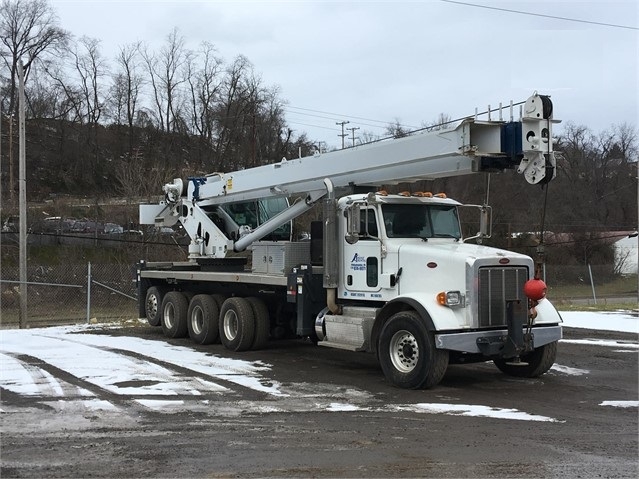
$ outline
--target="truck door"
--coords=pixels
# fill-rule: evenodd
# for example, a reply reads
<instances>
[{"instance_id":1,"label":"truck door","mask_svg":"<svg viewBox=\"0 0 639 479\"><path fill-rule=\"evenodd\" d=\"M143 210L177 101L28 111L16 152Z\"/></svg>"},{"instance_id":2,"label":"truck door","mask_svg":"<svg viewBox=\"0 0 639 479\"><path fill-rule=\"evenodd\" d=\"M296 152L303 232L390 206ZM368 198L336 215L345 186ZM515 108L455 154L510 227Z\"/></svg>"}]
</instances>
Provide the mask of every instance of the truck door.
<instances>
[{"instance_id":1,"label":"truck door","mask_svg":"<svg viewBox=\"0 0 639 479\"><path fill-rule=\"evenodd\" d=\"M381 291L379 276L381 272L381 245L378 238L379 232L377 215L375 209L371 207L362 207L360 211L360 223L359 240L352 245L343 238L343 282L345 290L344 297L349 298L365 297L370 298L371 293Z\"/></svg>"}]
</instances>

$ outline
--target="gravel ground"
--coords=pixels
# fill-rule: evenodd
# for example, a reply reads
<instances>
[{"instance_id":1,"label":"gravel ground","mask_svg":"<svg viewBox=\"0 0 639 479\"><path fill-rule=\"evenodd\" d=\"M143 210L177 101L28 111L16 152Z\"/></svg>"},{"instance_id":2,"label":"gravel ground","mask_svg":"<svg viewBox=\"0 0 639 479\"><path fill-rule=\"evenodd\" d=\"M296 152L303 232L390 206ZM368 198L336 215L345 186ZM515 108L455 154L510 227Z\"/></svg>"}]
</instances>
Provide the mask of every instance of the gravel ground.
<instances>
[{"instance_id":1,"label":"gravel ground","mask_svg":"<svg viewBox=\"0 0 639 479\"><path fill-rule=\"evenodd\" d=\"M224 390L172 395L172 408L153 408L136 397L101 388L39 358L36 352L16 358L36 377L53 377L65 385L63 399L59 393L27 395L1 389L1 477L515 477L638 477L638 363L637 336L633 334L565 328L555 368L539 379L518 379L505 376L490 363L451 366L441 384L430 390L410 391L394 388L386 382L373 356L323 348L298 340L272 342L266 350L233 354L220 345L200 346L185 340L169 340L170 344L225 358L258 361L265 366L259 377L263 387L278 386L279 395L261 391L230 376L225 381L165 357L117 349L117 337L133 337L166 343L159 327L124 327L98 333L114 336L112 353L125 354L140 364L161 366L187 380L218 383ZM90 408L77 391L89 391L94 399L115 406L110 409ZM622 341L618 347L570 341L586 339ZM605 401L633 401L632 407L607 406ZM118 384L124 388L141 384ZM624 349L624 342L636 345Z\"/></svg>"}]
</instances>

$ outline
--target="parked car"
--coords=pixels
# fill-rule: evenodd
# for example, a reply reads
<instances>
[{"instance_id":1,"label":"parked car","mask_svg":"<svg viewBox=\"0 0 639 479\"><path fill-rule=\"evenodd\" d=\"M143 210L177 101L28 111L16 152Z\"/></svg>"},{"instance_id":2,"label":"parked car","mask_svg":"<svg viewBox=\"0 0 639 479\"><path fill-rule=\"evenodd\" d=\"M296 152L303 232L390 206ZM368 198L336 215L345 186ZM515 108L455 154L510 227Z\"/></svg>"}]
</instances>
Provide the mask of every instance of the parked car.
<instances>
[{"instance_id":1,"label":"parked car","mask_svg":"<svg viewBox=\"0 0 639 479\"><path fill-rule=\"evenodd\" d=\"M105 223L104 226L104 233L107 234L122 234L124 231L123 227L114 223Z\"/></svg>"}]
</instances>

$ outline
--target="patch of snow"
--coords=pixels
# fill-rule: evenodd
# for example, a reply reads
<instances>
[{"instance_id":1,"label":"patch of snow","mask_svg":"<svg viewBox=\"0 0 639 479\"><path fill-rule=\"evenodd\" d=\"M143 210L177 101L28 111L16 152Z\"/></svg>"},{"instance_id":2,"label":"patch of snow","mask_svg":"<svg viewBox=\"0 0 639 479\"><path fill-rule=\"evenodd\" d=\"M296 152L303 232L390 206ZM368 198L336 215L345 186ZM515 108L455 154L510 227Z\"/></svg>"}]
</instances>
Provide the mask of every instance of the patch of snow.
<instances>
[{"instance_id":1,"label":"patch of snow","mask_svg":"<svg viewBox=\"0 0 639 479\"><path fill-rule=\"evenodd\" d=\"M639 350L639 343L630 343L626 341L605 340L589 339L573 339L569 340L563 339L559 342L570 344L591 345L595 346L610 347L621 347L631 349Z\"/></svg>"},{"instance_id":2,"label":"patch of snow","mask_svg":"<svg viewBox=\"0 0 639 479\"><path fill-rule=\"evenodd\" d=\"M361 408L357 406L349 404L339 403L332 403L325 409L328 411L334 412L355 411L361 410Z\"/></svg>"},{"instance_id":3,"label":"patch of snow","mask_svg":"<svg viewBox=\"0 0 639 479\"><path fill-rule=\"evenodd\" d=\"M160 358L165 362L237 384L275 396L282 396L278 382L265 382L259 373L269 370L270 366L262 362L254 363L204 354L191 349L160 342L128 337L115 337L80 333L91 327L78 325L43 329L21 330L3 330L1 348L6 353L21 354L27 352L24 345L28 345L28 353L95 385L119 394L140 395L174 395L199 390L206 383L206 392L221 392L229 389L209 381L185 379L178 374L152 361L148 361L132 356L124 356L118 351L122 350L152 358ZM0 384L12 384L11 373L5 376L5 357L8 362L14 361L13 374L22 377L22 384L31 384L35 394L41 393L21 364L7 355L0 357L2 364L0 374Z\"/></svg>"},{"instance_id":4,"label":"patch of snow","mask_svg":"<svg viewBox=\"0 0 639 479\"><path fill-rule=\"evenodd\" d=\"M589 312L561 311L560 312L564 327L583 328L597 330L601 330L627 332L639 334L639 317L623 312Z\"/></svg>"},{"instance_id":5,"label":"patch of snow","mask_svg":"<svg viewBox=\"0 0 639 479\"><path fill-rule=\"evenodd\" d=\"M453 404L441 403L419 403L412 405L394 406L399 410L406 410L414 412L433 413L441 413L451 415L455 415L481 417L488 417L492 418L531 421L552 422L563 422L549 417L530 414L514 409L507 409L478 405Z\"/></svg>"},{"instance_id":6,"label":"patch of snow","mask_svg":"<svg viewBox=\"0 0 639 479\"><path fill-rule=\"evenodd\" d=\"M579 369L561 365L555 363L551 368L551 370L564 374L574 376L580 376L589 374L590 372L589 370Z\"/></svg>"},{"instance_id":7,"label":"patch of snow","mask_svg":"<svg viewBox=\"0 0 639 479\"><path fill-rule=\"evenodd\" d=\"M157 411L164 411L168 409L172 410L174 409L178 409L182 410L184 405L184 401L180 400L173 400L175 401L167 400L159 400L139 399L134 400L140 404L150 409Z\"/></svg>"},{"instance_id":8,"label":"patch of snow","mask_svg":"<svg viewBox=\"0 0 639 479\"><path fill-rule=\"evenodd\" d=\"M604 401L598 405L603 406L608 406L626 408L632 408L639 407L639 401Z\"/></svg>"},{"instance_id":9,"label":"patch of snow","mask_svg":"<svg viewBox=\"0 0 639 479\"><path fill-rule=\"evenodd\" d=\"M104 400L97 399L85 400L81 402L87 409L95 411L117 411L118 409L117 407L108 401Z\"/></svg>"}]
</instances>

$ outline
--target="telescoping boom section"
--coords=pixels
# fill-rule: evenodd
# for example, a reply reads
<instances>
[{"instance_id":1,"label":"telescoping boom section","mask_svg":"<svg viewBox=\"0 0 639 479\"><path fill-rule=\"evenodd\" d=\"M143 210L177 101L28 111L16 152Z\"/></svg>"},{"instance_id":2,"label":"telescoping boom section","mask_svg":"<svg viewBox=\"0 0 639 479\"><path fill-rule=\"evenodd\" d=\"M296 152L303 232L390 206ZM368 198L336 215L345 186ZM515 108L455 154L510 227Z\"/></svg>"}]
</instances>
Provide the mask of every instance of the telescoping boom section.
<instances>
[{"instance_id":1,"label":"telescoping boom section","mask_svg":"<svg viewBox=\"0 0 639 479\"><path fill-rule=\"evenodd\" d=\"M398 139L386 140L342 150L299 158L228 173L215 173L203 177L189 178L185 190L183 181L178 179L164 186L165 200L157 205L140 205L140 223L171 226L179 221L191 237L190 258L204 257L223 258L228 252L243 250L254 241L259 240L306 211L332 188L363 186L371 187L515 168L532 184L549 182L555 176L555 160L552 135L552 104L550 98L536 93L524 103L519 121L483 121L473 118L464 119L455 128L419 133ZM226 210L230 204L264 201L274 197L301 197L298 201L256 225L239 224Z\"/></svg>"}]
</instances>

